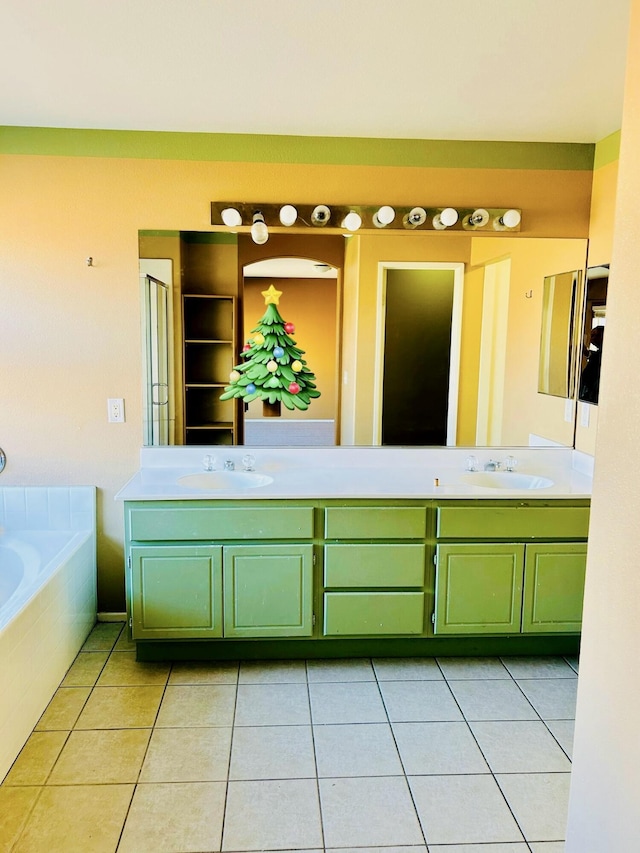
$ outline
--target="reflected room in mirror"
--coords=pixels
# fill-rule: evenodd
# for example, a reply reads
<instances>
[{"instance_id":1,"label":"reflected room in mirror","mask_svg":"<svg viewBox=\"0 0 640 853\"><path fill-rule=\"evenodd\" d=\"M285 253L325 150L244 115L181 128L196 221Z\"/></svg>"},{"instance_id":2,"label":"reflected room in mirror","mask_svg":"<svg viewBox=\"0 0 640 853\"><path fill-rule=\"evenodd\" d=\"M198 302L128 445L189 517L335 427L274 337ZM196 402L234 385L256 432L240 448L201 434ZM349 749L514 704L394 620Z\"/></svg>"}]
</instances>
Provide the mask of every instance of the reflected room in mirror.
<instances>
[{"instance_id":1,"label":"reflected room in mirror","mask_svg":"<svg viewBox=\"0 0 640 853\"><path fill-rule=\"evenodd\" d=\"M476 236L472 231L443 242L440 235L409 232L399 239L373 233L347 239L342 234L272 233L266 245L255 244L248 234L180 231L140 231L139 235L144 355L144 441L146 445L265 446L528 446L540 440L571 447L574 426L566 420L564 405L550 395L572 396L567 362L571 348L570 308L575 303L580 272L554 276L553 296L543 294L542 280L556 269L584 270L587 240ZM222 398L265 311L264 293L271 287L282 293L278 308L315 379L320 396L311 400L307 410L282 406L278 417L265 418L262 399ZM548 352L545 395L538 394L540 323L544 295ZM562 309L566 318L556 323L555 313Z\"/></svg>"},{"instance_id":2,"label":"reflected room in mirror","mask_svg":"<svg viewBox=\"0 0 640 853\"><path fill-rule=\"evenodd\" d=\"M599 396L601 356L602 356L606 318L606 303L609 273L609 265L588 268L585 295L583 325L584 332L581 344L581 367L578 391L578 397L580 401L597 405Z\"/></svg>"}]
</instances>

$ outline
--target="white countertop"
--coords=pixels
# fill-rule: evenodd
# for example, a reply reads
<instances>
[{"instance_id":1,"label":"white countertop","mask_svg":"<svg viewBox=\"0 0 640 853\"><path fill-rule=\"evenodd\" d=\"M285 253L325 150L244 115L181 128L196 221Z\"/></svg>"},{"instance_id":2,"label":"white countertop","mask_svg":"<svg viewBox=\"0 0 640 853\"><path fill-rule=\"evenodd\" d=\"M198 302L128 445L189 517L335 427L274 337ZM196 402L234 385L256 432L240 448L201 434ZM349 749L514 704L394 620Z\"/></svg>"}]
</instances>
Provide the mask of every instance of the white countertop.
<instances>
[{"instance_id":1,"label":"white countertop","mask_svg":"<svg viewBox=\"0 0 640 853\"><path fill-rule=\"evenodd\" d=\"M141 467L116 495L116 500L198 500L343 499L403 499L480 499L519 498L536 499L590 498L592 483L589 460L569 448L370 448L307 448L181 447L143 448L141 452ZM201 489L188 488L178 483L179 477L204 471L203 458L207 453L216 457L215 470L222 470L225 460L233 460L236 471L242 471L242 458L248 452L255 457L255 472L274 478L268 485L247 488ZM517 459L516 473L548 478L554 484L545 488L534 489L485 487L465 482L466 459L471 453L477 458L479 472L490 459L501 462L510 454Z\"/></svg>"}]
</instances>

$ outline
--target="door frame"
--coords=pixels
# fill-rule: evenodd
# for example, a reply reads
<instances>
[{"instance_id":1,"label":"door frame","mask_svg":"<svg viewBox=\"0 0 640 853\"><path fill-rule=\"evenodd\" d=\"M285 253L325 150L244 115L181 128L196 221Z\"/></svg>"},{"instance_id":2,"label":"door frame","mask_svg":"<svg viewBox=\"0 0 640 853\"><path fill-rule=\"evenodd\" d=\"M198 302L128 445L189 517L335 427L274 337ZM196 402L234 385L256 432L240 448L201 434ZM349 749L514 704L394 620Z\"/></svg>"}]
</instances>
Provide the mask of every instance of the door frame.
<instances>
[{"instance_id":1,"label":"door frame","mask_svg":"<svg viewBox=\"0 0 640 853\"><path fill-rule=\"evenodd\" d=\"M373 445L380 445L382 438L382 424L385 326L387 283L387 271L399 269L406 270L451 270L454 276L451 334L446 446L455 446L457 435L458 403L461 345L462 313L465 263L454 263L380 261L378 265L376 305L377 303L373 406Z\"/></svg>"}]
</instances>

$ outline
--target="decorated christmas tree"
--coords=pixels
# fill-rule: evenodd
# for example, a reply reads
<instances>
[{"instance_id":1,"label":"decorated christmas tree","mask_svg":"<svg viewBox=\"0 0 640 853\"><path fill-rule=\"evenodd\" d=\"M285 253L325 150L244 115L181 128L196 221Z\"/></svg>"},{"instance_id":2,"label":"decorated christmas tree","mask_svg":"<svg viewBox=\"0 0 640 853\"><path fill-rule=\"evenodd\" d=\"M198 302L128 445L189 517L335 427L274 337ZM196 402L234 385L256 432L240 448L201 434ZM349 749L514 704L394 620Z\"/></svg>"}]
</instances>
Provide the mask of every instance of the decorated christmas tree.
<instances>
[{"instance_id":1,"label":"decorated christmas tree","mask_svg":"<svg viewBox=\"0 0 640 853\"><path fill-rule=\"evenodd\" d=\"M278 310L279 297L283 294L272 285L261 294L265 297L266 311L244 346L242 354L244 362L234 367L230 375L230 381L221 396L221 401L240 397L247 404L256 399L262 399L265 416L279 416L281 402L288 409L306 410L312 398L321 396L315 385L315 375L309 370L303 357L304 351L299 349L290 335L295 332L294 324L283 320Z\"/></svg>"}]
</instances>

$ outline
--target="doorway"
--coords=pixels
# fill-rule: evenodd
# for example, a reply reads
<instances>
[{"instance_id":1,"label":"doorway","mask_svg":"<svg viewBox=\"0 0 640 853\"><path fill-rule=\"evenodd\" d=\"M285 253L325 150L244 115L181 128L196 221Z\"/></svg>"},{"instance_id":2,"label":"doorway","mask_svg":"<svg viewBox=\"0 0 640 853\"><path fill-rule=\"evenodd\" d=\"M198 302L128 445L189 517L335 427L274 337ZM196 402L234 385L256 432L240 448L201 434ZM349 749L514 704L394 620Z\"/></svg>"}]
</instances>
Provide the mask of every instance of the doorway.
<instances>
[{"instance_id":1,"label":"doorway","mask_svg":"<svg viewBox=\"0 0 640 853\"><path fill-rule=\"evenodd\" d=\"M381 263L379 283L380 288L377 371L376 418L378 444L401 446L433 446L456 445L458 386L462 308L463 264L447 264Z\"/></svg>"}]
</instances>

